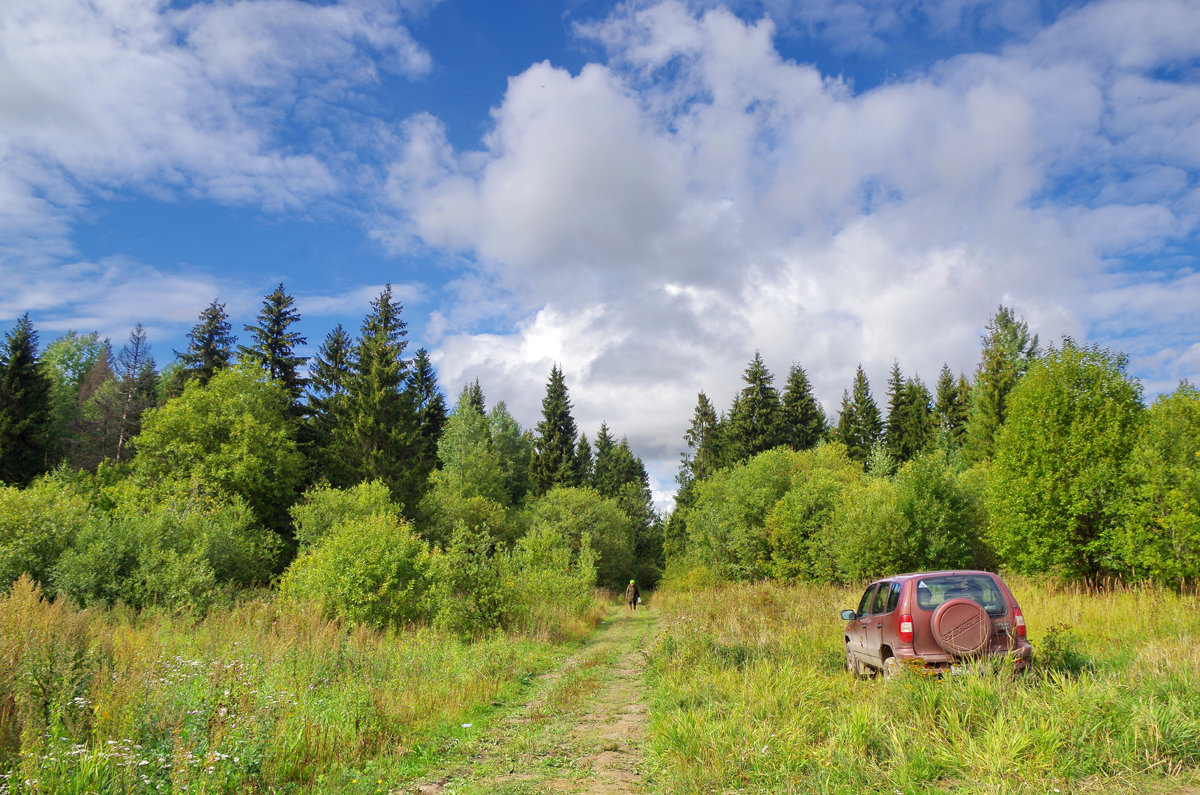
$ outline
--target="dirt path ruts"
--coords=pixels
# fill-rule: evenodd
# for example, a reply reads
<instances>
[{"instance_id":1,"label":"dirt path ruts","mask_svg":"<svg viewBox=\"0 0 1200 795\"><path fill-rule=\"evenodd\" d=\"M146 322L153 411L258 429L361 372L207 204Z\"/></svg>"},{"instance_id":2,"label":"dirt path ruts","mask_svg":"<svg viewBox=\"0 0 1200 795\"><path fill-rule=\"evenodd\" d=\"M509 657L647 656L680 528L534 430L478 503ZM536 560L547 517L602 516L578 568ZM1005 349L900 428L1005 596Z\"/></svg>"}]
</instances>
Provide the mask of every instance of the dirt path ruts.
<instances>
[{"instance_id":1,"label":"dirt path ruts","mask_svg":"<svg viewBox=\"0 0 1200 795\"><path fill-rule=\"evenodd\" d=\"M644 791L641 751L647 711L644 694L645 646L655 617L651 609L631 613L615 609L583 648L561 666L541 676L529 700L494 723L468 764L431 774L405 791L432 795L471 795L475 793L594 793L598 795L636 793Z\"/></svg>"}]
</instances>

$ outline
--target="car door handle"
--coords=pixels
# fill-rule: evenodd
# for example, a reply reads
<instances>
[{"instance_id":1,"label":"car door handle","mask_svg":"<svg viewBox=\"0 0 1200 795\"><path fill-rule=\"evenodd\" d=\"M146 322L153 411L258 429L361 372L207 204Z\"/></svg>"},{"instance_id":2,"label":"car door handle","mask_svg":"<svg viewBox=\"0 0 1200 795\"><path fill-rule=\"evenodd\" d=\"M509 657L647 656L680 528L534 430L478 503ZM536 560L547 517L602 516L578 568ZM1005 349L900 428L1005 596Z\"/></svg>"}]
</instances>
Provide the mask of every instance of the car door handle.
<instances>
[{"instance_id":1,"label":"car door handle","mask_svg":"<svg viewBox=\"0 0 1200 795\"><path fill-rule=\"evenodd\" d=\"M881 623L877 623L875 626L875 628L882 628L882 624Z\"/></svg>"}]
</instances>

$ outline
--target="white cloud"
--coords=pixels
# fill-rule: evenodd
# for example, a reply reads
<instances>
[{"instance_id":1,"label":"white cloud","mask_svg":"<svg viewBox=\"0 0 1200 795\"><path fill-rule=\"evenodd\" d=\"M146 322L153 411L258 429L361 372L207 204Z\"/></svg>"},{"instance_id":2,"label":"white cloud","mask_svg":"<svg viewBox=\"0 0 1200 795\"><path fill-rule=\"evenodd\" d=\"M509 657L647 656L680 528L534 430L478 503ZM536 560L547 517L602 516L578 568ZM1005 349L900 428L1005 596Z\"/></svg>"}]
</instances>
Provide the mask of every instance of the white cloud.
<instances>
[{"instance_id":1,"label":"white cloud","mask_svg":"<svg viewBox=\"0 0 1200 795\"><path fill-rule=\"evenodd\" d=\"M541 62L511 80L480 151L455 152L436 118L414 117L391 175L392 199L408 216L407 234L474 255L490 288L519 297L509 316L528 318L508 334L476 334L441 317L438 362L450 383L479 377L488 391L518 397L509 403L537 407L551 361L564 363L581 427L592 432L601 419L632 440L661 478L672 469L699 389L725 407L753 350L761 349L781 384L791 361L804 365L827 409L834 410L858 363L864 363L881 400L891 360L932 383L943 361L971 373L983 324L1000 303L1015 307L1047 341L1127 329L1140 362L1155 362L1156 372L1191 373L1185 338L1155 343L1159 330L1128 319L1163 297L1132 275L1113 279L1114 255L1152 256L1194 233L1197 107L1194 88L1150 73L1200 52L1200 38L1179 35L1200 23L1200 9L1186 2L1156 2L1144 27L1136 18L1139 2L1090 5L995 55L964 55L918 75L856 94L840 81L779 57L770 21L747 23L721 8L694 14L678 2L645 7L626 7L606 22L579 29L607 47L608 64L590 64L574 75ZM1161 289L1193 295L1190 279L1166 275ZM880 4L863 35L892 26ZM938 14L974 14L972 3L942 3ZM1173 329L1188 322L1172 311ZM1118 42L1120 28L1138 28Z\"/></svg>"},{"instance_id":2,"label":"white cloud","mask_svg":"<svg viewBox=\"0 0 1200 795\"><path fill-rule=\"evenodd\" d=\"M89 196L111 190L133 190L166 197L182 192L223 202L261 206L270 211L306 206L312 199L342 191L332 167L316 154L295 150L279 139L291 114L307 99L376 79L376 62L388 70L415 77L429 70L429 56L399 23L400 12L394 4L353 0L318 5L292 0L225 0L174 10L155 0L13 0L0 5L0 202L0 239L33 242L62 236Z\"/></svg>"}]
</instances>

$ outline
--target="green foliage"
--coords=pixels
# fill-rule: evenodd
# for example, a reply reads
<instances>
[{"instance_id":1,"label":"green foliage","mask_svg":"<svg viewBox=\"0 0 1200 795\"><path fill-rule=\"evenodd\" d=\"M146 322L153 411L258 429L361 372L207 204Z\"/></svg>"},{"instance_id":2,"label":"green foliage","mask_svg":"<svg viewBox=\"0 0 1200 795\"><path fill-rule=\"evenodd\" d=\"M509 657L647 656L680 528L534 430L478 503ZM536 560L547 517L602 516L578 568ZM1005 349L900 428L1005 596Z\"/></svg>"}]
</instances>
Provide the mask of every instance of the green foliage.
<instances>
[{"instance_id":1,"label":"green foliage","mask_svg":"<svg viewBox=\"0 0 1200 795\"><path fill-rule=\"evenodd\" d=\"M723 428L723 440L728 461L733 462L745 460L759 453L786 443L788 439L787 430L784 426L783 408L777 391L773 386L773 376L767 369L758 351L742 375L745 385L735 399Z\"/></svg>"},{"instance_id":2,"label":"green foliage","mask_svg":"<svg viewBox=\"0 0 1200 795\"><path fill-rule=\"evenodd\" d=\"M1128 473L1130 487L1123 511L1126 523L1122 537L1121 551L1127 572L1135 579L1152 579L1182 584L1200 580L1200 391L1185 382L1174 393L1160 396L1147 413L1129 458Z\"/></svg>"},{"instance_id":3,"label":"green foliage","mask_svg":"<svg viewBox=\"0 0 1200 795\"><path fill-rule=\"evenodd\" d=\"M334 430L342 437L340 449L344 455L351 481L382 479L391 489L395 498L409 510L415 507L424 488L427 472L409 466L418 450L418 421L415 401L405 392L408 376L408 363L403 357L407 323L401 318L402 306L393 299L390 283L371 304L371 311L364 319L348 385L345 419Z\"/></svg>"},{"instance_id":4,"label":"green foliage","mask_svg":"<svg viewBox=\"0 0 1200 795\"><path fill-rule=\"evenodd\" d=\"M461 522L454 529L444 552L434 555L431 568L431 596L436 608L433 618L434 626L466 636L477 635L499 629L507 624L510 612L514 606L514 592L518 586L513 578L501 575L498 559L493 557L494 543L488 532L474 529Z\"/></svg>"},{"instance_id":5,"label":"green foliage","mask_svg":"<svg viewBox=\"0 0 1200 795\"><path fill-rule=\"evenodd\" d=\"M784 435L784 441L794 450L802 450L814 447L824 438L827 430L826 418L823 409L812 393L811 387L807 375L801 366L793 364L790 370L782 397L781 421Z\"/></svg>"},{"instance_id":6,"label":"green foliage","mask_svg":"<svg viewBox=\"0 0 1200 795\"><path fill-rule=\"evenodd\" d=\"M1038 335L1030 336L1027 324L1017 318L1011 309L1001 306L986 326L988 332L983 339L983 348L970 396L964 451L969 462L989 460L995 455L996 435L1006 419L1010 392L1038 358Z\"/></svg>"},{"instance_id":7,"label":"green foliage","mask_svg":"<svg viewBox=\"0 0 1200 795\"><path fill-rule=\"evenodd\" d=\"M460 526L488 538L491 545L508 546L522 534L523 528L517 516L513 514L502 504L482 496L467 497L443 485L435 472L435 485L422 500L422 514L425 518L420 528L420 535L433 544L444 547L450 542L455 531Z\"/></svg>"},{"instance_id":8,"label":"green foliage","mask_svg":"<svg viewBox=\"0 0 1200 795\"><path fill-rule=\"evenodd\" d=\"M788 489L766 516L765 523L771 549L771 572L773 576L791 579L830 581L838 577L838 569L831 553L838 539L826 530L832 525L843 492L863 480L862 468L849 458L844 447L839 442L819 445L796 456Z\"/></svg>"},{"instance_id":9,"label":"green foliage","mask_svg":"<svg viewBox=\"0 0 1200 795\"><path fill-rule=\"evenodd\" d=\"M861 365L857 368L852 390L843 394L841 410L835 432L835 438L845 446L849 456L864 465L874 444L882 438L883 424L878 407L871 394L869 382Z\"/></svg>"},{"instance_id":10,"label":"green foliage","mask_svg":"<svg viewBox=\"0 0 1200 795\"><path fill-rule=\"evenodd\" d=\"M183 352L175 351L182 370L179 377L182 382L194 379L204 386L219 371L228 367L237 338L229 333L232 328L225 310L225 305L215 298L200 314L198 323L187 335L189 343L187 350Z\"/></svg>"},{"instance_id":11,"label":"green foliage","mask_svg":"<svg viewBox=\"0 0 1200 795\"><path fill-rule=\"evenodd\" d=\"M993 540L1004 561L1020 572L1054 571L1073 579L1092 578L1121 569L1121 510L1125 487L1125 467L1143 415L1140 386L1125 373L1126 357L1095 347L1080 348L1067 338L1061 350L1050 349L1019 382L1008 398L1008 418L996 437L996 453L987 500L994 527Z\"/></svg>"},{"instance_id":12,"label":"green foliage","mask_svg":"<svg viewBox=\"0 0 1200 795\"><path fill-rule=\"evenodd\" d=\"M135 442L138 453L131 467L135 481L166 494L186 494L200 489L224 497L238 497L246 501L260 521L280 527L301 480L303 464L287 414L288 396L279 384L268 380L255 368L234 367L220 371L208 384L189 383L182 396L144 414L142 429Z\"/></svg>"},{"instance_id":13,"label":"green foliage","mask_svg":"<svg viewBox=\"0 0 1200 795\"><path fill-rule=\"evenodd\" d=\"M437 447L440 468L432 474L432 488L451 492L463 498L482 497L501 503L508 502L510 495L504 475L504 462L501 454L492 443L490 421L469 404L460 405L447 421Z\"/></svg>"},{"instance_id":14,"label":"green foliage","mask_svg":"<svg viewBox=\"0 0 1200 795\"><path fill-rule=\"evenodd\" d=\"M695 499L685 518L688 535L688 555L697 562L711 568L722 580L754 580L768 574L771 554L765 518L790 487L793 469L797 466L798 454L783 446L761 454L744 463L722 471L695 485Z\"/></svg>"},{"instance_id":15,"label":"green foliage","mask_svg":"<svg viewBox=\"0 0 1200 795\"><path fill-rule=\"evenodd\" d=\"M961 447L965 439L970 396L970 387L965 377L961 374L956 382L948 365L943 364L936 387L936 402L934 408L934 420L939 434L949 442L948 447L956 450Z\"/></svg>"},{"instance_id":16,"label":"green foliage","mask_svg":"<svg viewBox=\"0 0 1200 795\"><path fill-rule=\"evenodd\" d=\"M427 350L421 347L417 352L413 360L408 382L404 390L413 403L416 425L415 448L408 467L414 471L414 476L427 477L437 465L439 439L443 433L447 419L445 399L438 386L436 374Z\"/></svg>"},{"instance_id":17,"label":"green foliage","mask_svg":"<svg viewBox=\"0 0 1200 795\"><path fill-rule=\"evenodd\" d=\"M393 502L389 488L379 480L361 483L349 489L339 489L324 485L315 486L306 491L299 500L288 509L293 523L295 540L301 549L314 546L322 541L338 523L364 520L374 516L400 517L400 507Z\"/></svg>"},{"instance_id":18,"label":"green foliage","mask_svg":"<svg viewBox=\"0 0 1200 795\"><path fill-rule=\"evenodd\" d=\"M681 491L686 491L689 484L706 478L724 466L724 460L721 445L721 434L722 424L712 404L704 392L699 392L691 425L685 435L685 439L688 449L682 456L682 464L679 479Z\"/></svg>"},{"instance_id":19,"label":"green foliage","mask_svg":"<svg viewBox=\"0 0 1200 795\"><path fill-rule=\"evenodd\" d=\"M634 559L634 537L631 523L615 500L603 497L592 488L573 488L559 487L551 490L531 503L528 508L528 523L531 531L550 532L562 538L573 555L578 556L585 545L584 538L590 538L589 544L595 555L595 564L598 585L614 589L622 588L632 574Z\"/></svg>"},{"instance_id":20,"label":"green foliage","mask_svg":"<svg viewBox=\"0 0 1200 795\"><path fill-rule=\"evenodd\" d=\"M552 368L542 405L542 420L537 424L530 467L530 473L533 491L537 495L543 495L555 487L571 487L580 485L578 466L575 455L576 435L577 431L563 374L556 363Z\"/></svg>"},{"instance_id":21,"label":"green foliage","mask_svg":"<svg viewBox=\"0 0 1200 795\"><path fill-rule=\"evenodd\" d=\"M262 368L268 377L279 382L289 396L291 413L295 416L299 411L299 403L306 379L300 374L308 357L294 355L294 350L307 344L307 338L298 332L289 329L300 320L300 315L294 307L294 298L285 291L281 282L274 291L265 297L257 319L259 325L245 325L244 330L249 333L253 341L253 345L238 347L240 358Z\"/></svg>"},{"instance_id":22,"label":"green foliage","mask_svg":"<svg viewBox=\"0 0 1200 795\"><path fill-rule=\"evenodd\" d=\"M432 559L428 546L415 535L407 522L393 516L376 515L337 523L318 545L300 554L284 574L280 584L280 597L289 601L310 601L319 604L327 615L376 627L407 625L430 618L429 590L432 584Z\"/></svg>"},{"instance_id":23,"label":"green foliage","mask_svg":"<svg viewBox=\"0 0 1200 795\"><path fill-rule=\"evenodd\" d=\"M26 485L46 469L46 459L50 441L48 434L52 417L51 396L52 383L37 355L37 334L27 312L6 336L4 349L0 354L0 483Z\"/></svg>"},{"instance_id":24,"label":"green foliage","mask_svg":"<svg viewBox=\"0 0 1200 795\"><path fill-rule=\"evenodd\" d=\"M504 402L498 402L488 415L489 431L493 450L498 454L501 468L502 480L507 497L506 504L516 506L522 503L531 487L530 466L532 451L532 442L509 412Z\"/></svg>"},{"instance_id":25,"label":"green foliage","mask_svg":"<svg viewBox=\"0 0 1200 795\"><path fill-rule=\"evenodd\" d=\"M122 502L112 513L96 513L78 533L72 547L61 556L54 570L54 579L61 591L80 605L124 603L136 608L157 605L179 610L207 610L225 588L242 588L265 585L272 575L282 547L278 536L257 523L251 511L242 502L222 503L198 499L185 504L158 501L153 495L138 495L125 488Z\"/></svg>"},{"instance_id":26,"label":"green foliage","mask_svg":"<svg viewBox=\"0 0 1200 795\"><path fill-rule=\"evenodd\" d=\"M311 363L307 395L307 423L304 427L304 438L310 442L313 451L314 469L335 486L353 485L349 467L349 440L344 424L348 422L349 392L355 355L351 339L340 324L328 334Z\"/></svg>"},{"instance_id":27,"label":"green foliage","mask_svg":"<svg viewBox=\"0 0 1200 795\"><path fill-rule=\"evenodd\" d=\"M69 548L82 528L88 523L89 507L86 500L49 478L42 478L25 489L0 485L0 591L4 590L26 572L52 596L55 592L55 579L51 573L61 554Z\"/></svg>"}]
</instances>

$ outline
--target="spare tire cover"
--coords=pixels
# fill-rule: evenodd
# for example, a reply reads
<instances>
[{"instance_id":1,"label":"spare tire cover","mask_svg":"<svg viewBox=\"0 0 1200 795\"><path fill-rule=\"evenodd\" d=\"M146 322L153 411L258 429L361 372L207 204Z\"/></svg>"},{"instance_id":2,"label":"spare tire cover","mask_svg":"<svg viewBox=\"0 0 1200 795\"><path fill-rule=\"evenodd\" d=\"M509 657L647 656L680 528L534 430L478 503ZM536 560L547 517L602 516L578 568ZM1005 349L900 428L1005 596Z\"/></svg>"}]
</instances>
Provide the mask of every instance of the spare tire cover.
<instances>
[{"instance_id":1,"label":"spare tire cover","mask_svg":"<svg viewBox=\"0 0 1200 795\"><path fill-rule=\"evenodd\" d=\"M986 646L992 631L991 620L982 606L971 600L963 598L957 598L947 601L938 607L931 619L931 631L938 645L947 652L956 655L968 655L980 652Z\"/></svg>"}]
</instances>

